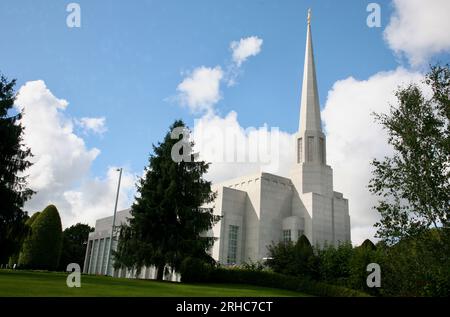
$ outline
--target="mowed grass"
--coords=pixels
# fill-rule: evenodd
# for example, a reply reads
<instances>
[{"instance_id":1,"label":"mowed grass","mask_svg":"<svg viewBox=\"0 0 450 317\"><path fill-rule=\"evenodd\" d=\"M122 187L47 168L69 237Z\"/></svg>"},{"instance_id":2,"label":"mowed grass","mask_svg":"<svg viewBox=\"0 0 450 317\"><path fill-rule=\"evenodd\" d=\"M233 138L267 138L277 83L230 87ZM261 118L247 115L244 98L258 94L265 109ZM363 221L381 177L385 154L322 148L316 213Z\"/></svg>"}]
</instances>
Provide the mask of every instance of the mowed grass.
<instances>
[{"instance_id":1,"label":"mowed grass","mask_svg":"<svg viewBox=\"0 0 450 317\"><path fill-rule=\"evenodd\" d=\"M108 297L121 296L144 297L178 297L182 296L189 297L293 297L306 296L301 293L284 290L260 287L248 285L220 284L191 284L164 282L160 282L149 280L141 280L88 275L81 275L81 288L69 288L66 284L68 273L25 271L0 270L0 296L24 296L29 297L37 296L52 297L56 296L61 297L84 297L99 296Z\"/></svg>"}]
</instances>

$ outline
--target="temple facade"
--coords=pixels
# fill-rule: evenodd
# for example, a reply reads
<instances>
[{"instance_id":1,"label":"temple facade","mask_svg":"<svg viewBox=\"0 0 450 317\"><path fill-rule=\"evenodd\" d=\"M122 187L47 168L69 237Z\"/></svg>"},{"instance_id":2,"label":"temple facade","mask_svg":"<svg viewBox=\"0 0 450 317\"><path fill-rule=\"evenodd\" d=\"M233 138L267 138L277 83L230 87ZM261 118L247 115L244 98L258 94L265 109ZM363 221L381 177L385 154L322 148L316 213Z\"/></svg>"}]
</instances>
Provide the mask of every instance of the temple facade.
<instances>
[{"instance_id":1,"label":"temple facade","mask_svg":"<svg viewBox=\"0 0 450 317\"><path fill-rule=\"evenodd\" d=\"M333 170L327 163L326 146L326 137L322 130L319 99L311 30L310 13L308 14L305 55L298 131L295 136L296 157L289 178L263 172L244 176L213 185L213 190L217 192L217 197L212 206L216 215L222 216L221 220L216 224L208 234L218 238L210 252L214 259L224 265L238 265L248 261L258 261L267 258L269 244L285 241L296 241L301 235L305 235L313 245L322 246L350 242L350 222L348 202L341 193L333 190ZM84 269L84 273L105 274L127 277L136 277L134 273L125 270L113 271L112 266L107 270L106 266L112 225L112 217L97 220L94 232L89 237ZM116 226L130 217L129 209L118 212ZM156 273L154 268L143 268L140 278L153 278ZM179 276L169 275L165 279L178 280Z\"/></svg>"}]
</instances>

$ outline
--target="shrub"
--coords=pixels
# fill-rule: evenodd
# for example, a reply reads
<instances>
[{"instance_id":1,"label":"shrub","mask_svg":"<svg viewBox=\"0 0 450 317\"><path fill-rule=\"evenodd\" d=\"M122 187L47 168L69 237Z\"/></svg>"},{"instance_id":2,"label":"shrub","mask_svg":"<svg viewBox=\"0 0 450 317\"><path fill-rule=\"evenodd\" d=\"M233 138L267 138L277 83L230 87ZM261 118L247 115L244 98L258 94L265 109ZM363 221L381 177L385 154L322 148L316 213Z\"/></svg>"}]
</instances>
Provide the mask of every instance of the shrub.
<instances>
[{"instance_id":1,"label":"shrub","mask_svg":"<svg viewBox=\"0 0 450 317\"><path fill-rule=\"evenodd\" d=\"M31 225L40 214L40 212L35 212L32 216L27 218L24 223L24 233L22 237L18 238L19 247L18 251L10 256L8 264L11 268L12 267L19 264L19 259L22 249L23 244L24 242L30 234L31 232Z\"/></svg>"},{"instance_id":2,"label":"shrub","mask_svg":"<svg viewBox=\"0 0 450 317\"><path fill-rule=\"evenodd\" d=\"M254 261L250 259L248 260L250 261L244 262L241 266L242 268L246 270L261 271L265 269L266 268L264 262L262 261Z\"/></svg>"},{"instance_id":3,"label":"shrub","mask_svg":"<svg viewBox=\"0 0 450 317\"><path fill-rule=\"evenodd\" d=\"M212 269L211 265L197 258L187 257L182 261L180 269L181 279L182 282L190 283L201 282L207 282L210 278L210 274Z\"/></svg>"},{"instance_id":4,"label":"shrub","mask_svg":"<svg viewBox=\"0 0 450 317\"><path fill-rule=\"evenodd\" d=\"M351 259L353 255L353 249L351 243L343 243L336 247L331 245L316 249L319 265L318 263L319 279L323 282L342 285L347 285L350 274L351 269L350 265Z\"/></svg>"},{"instance_id":5,"label":"shrub","mask_svg":"<svg viewBox=\"0 0 450 317\"><path fill-rule=\"evenodd\" d=\"M385 296L448 296L450 293L450 229L441 228L428 230L419 235L404 239L392 246L385 248L385 260L382 266L382 286L380 292Z\"/></svg>"},{"instance_id":6,"label":"shrub","mask_svg":"<svg viewBox=\"0 0 450 317\"><path fill-rule=\"evenodd\" d=\"M379 251L374 244L370 240L366 239L360 246L353 249L353 254L350 260L350 275L348 281L348 286L352 288L361 290L366 292L372 295L380 295L380 288L369 288L367 285L367 277L369 273L367 271L367 265L371 263L378 263L383 271L384 266L383 251L380 247ZM384 276L383 272L382 275L382 281Z\"/></svg>"},{"instance_id":7,"label":"shrub","mask_svg":"<svg viewBox=\"0 0 450 317\"><path fill-rule=\"evenodd\" d=\"M31 233L24 242L22 247L22 251L19 258L19 263L21 267L35 269L55 270L58 265L60 257L62 244L62 229L61 220L58 211L54 205L50 205L44 209L44 211L33 219L33 217L30 218L31 226Z\"/></svg>"},{"instance_id":8,"label":"shrub","mask_svg":"<svg viewBox=\"0 0 450 317\"><path fill-rule=\"evenodd\" d=\"M290 242L282 242L268 247L269 259L266 264L274 271L278 273L289 275L306 277L307 278L311 278L315 277L317 269L317 262L313 250L309 241L306 236L302 235L298 241L294 243Z\"/></svg>"},{"instance_id":9,"label":"shrub","mask_svg":"<svg viewBox=\"0 0 450 317\"><path fill-rule=\"evenodd\" d=\"M257 271L233 268L229 269L225 268L216 268L210 272L209 282L214 283L225 283L248 284L266 287L276 288L302 292L306 294L318 296L338 296L342 297L351 296L368 296L366 293L342 287L314 281L307 278L295 277L289 276L274 272L264 271Z\"/></svg>"}]
</instances>

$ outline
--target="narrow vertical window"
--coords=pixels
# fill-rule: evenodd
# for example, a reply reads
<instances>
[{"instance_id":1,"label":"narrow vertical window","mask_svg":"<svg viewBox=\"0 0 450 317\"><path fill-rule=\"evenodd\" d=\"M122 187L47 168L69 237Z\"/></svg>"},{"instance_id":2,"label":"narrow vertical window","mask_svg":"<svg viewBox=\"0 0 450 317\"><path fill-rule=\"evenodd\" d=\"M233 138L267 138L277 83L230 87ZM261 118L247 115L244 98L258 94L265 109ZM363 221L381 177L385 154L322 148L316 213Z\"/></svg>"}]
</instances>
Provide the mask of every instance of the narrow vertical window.
<instances>
[{"instance_id":1,"label":"narrow vertical window","mask_svg":"<svg viewBox=\"0 0 450 317\"><path fill-rule=\"evenodd\" d=\"M320 158L319 158L321 163L324 164L325 164L325 148L324 139L322 138L319 139L319 144Z\"/></svg>"},{"instance_id":2,"label":"narrow vertical window","mask_svg":"<svg viewBox=\"0 0 450 317\"><path fill-rule=\"evenodd\" d=\"M283 242L286 243L291 241L291 230L283 230Z\"/></svg>"},{"instance_id":3,"label":"narrow vertical window","mask_svg":"<svg viewBox=\"0 0 450 317\"><path fill-rule=\"evenodd\" d=\"M101 273L104 274L108 274L108 271L106 265L108 261L109 251L109 243L110 239L108 236L105 241L105 247L104 245L105 250L103 254L102 266L102 270Z\"/></svg>"},{"instance_id":4,"label":"narrow vertical window","mask_svg":"<svg viewBox=\"0 0 450 317\"><path fill-rule=\"evenodd\" d=\"M97 239L95 239L93 243L93 250L91 259L91 263L89 267L89 269L90 269L88 273L93 274L95 274L96 262L97 264L98 256L98 244L99 240Z\"/></svg>"},{"instance_id":5,"label":"narrow vertical window","mask_svg":"<svg viewBox=\"0 0 450 317\"><path fill-rule=\"evenodd\" d=\"M301 163L302 161L302 156L303 152L302 145L303 147L302 142L302 138L300 138L299 137L297 146L298 152L298 163Z\"/></svg>"},{"instance_id":6,"label":"narrow vertical window","mask_svg":"<svg viewBox=\"0 0 450 317\"><path fill-rule=\"evenodd\" d=\"M238 236L238 229L239 227L234 225L230 225L229 228L228 245L228 249L227 264L236 264L237 256Z\"/></svg>"},{"instance_id":7,"label":"narrow vertical window","mask_svg":"<svg viewBox=\"0 0 450 317\"><path fill-rule=\"evenodd\" d=\"M97 274L101 274L101 266L103 258L104 250L104 239L100 239L98 250L98 254L97 258L96 267L95 273Z\"/></svg>"},{"instance_id":8,"label":"narrow vertical window","mask_svg":"<svg viewBox=\"0 0 450 317\"><path fill-rule=\"evenodd\" d=\"M308 161L311 162L313 161L314 157L313 153L314 151L314 138L313 136L309 136L308 139L308 147L307 151Z\"/></svg>"},{"instance_id":9,"label":"narrow vertical window","mask_svg":"<svg viewBox=\"0 0 450 317\"><path fill-rule=\"evenodd\" d=\"M84 268L84 272L89 273L90 261L91 261L92 245L93 241L89 239L86 257L86 268Z\"/></svg>"}]
</instances>

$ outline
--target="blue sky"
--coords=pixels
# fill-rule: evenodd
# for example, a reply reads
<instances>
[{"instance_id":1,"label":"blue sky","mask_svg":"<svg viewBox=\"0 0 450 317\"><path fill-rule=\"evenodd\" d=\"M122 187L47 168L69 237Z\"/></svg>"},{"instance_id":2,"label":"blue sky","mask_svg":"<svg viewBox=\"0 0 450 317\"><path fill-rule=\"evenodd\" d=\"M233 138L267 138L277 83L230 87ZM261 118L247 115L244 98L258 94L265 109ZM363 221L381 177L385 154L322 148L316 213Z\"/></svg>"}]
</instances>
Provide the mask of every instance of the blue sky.
<instances>
[{"instance_id":1,"label":"blue sky","mask_svg":"<svg viewBox=\"0 0 450 317\"><path fill-rule=\"evenodd\" d=\"M106 1L78 0L81 10L81 28L69 28L66 24L68 1L0 1L0 28L3 32L0 53L0 72L11 78L17 78L17 90L29 81L42 80L53 95L70 103L64 110L58 109L59 115L73 123L73 134L85 143L86 151L95 148L100 152L90 158L86 168L80 169L79 177L72 177L70 185L61 182L60 197L75 193L83 194L82 183L108 180L108 169L112 166L125 166L130 175L141 175L153 144L161 140L172 122L179 117L192 127L196 118L201 118L203 113L193 113L189 107L182 106L177 98L177 86L196 69L202 66L211 68L219 66L224 69L232 63L231 42L252 36L263 40L260 52L242 64L234 86L220 85L221 100L214 104L214 113L221 118L235 110L241 127L259 127L264 124L281 129L287 133L294 133L298 126L306 28L307 9L312 7L312 30L321 106L326 114L343 112L327 94L334 91L333 97L339 96L339 87L333 90L334 83L343 81L342 85L378 82L376 75L390 77L382 72L391 71L398 76L400 68L405 70L407 79L423 72L428 62L449 60L449 43L437 34L433 36L415 34L407 44L402 40L408 33L406 12L417 14L418 27L429 32L447 29L447 20L436 15L447 2L440 0L433 0L435 6L422 7L418 0L375 1L381 6L381 27L369 28L366 23L368 1L344 1L326 0L316 1L222 0ZM74 122L83 117L95 118L104 117L107 131L101 134L87 132ZM105 211L84 215L72 205L70 215L79 221L105 215ZM386 30L389 23L394 25L393 16L399 16L400 26ZM58 198L42 194L39 203L46 203ZM422 17L436 16L432 25L424 24ZM349 95L346 100L350 105L357 95ZM29 208L37 210L41 208L37 203ZM339 176L334 182L346 189L345 184L340 185ZM417 55L421 63L411 62ZM413 42L422 35L426 40ZM330 129L328 143L333 136ZM334 123L327 117L331 128ZM385 40L386 32L392 36Z\"/></svg>"},{"instance_id":2,"label":"blue sky","mask_svg":"<svg viewBox=\"0 0 450 317\"><path fill-rule=\"evenodd\" d=\"M350 76L364 78L378 70L395 68L396 59L383 42L380 28L368 28L366 22L368 1L194 1L78 1L81 8L81 28L68 28L65 22L67 1L2 1L0 5L0 28L10 30L2 40L9 45L0 51L1 70L6 76L18 78L18 87L30 80L43 79L55 96L68 100L67 114L76 117L105 116L108 131L102 138L95 135L85 137L88 146L100 147L102 153L94 162L92 172L96 175L104 172L105 166L127 164L134 170L142 169L146 164L151 145L161 139L174 118L182 118L192 127L194 117L188 109L167 101L182 79L181 72L189 71L199 66L212 66L230 61L229 42L254 35L264 39L262 52L246 64L236 86L223 89L223 98L217 106L219 114L236 110L243 126L260 126L265 123L294 132L298 125L298 111L303 63L307 7L313 9L313 33L321 103L325 102L327 93L336 80ZM388 2L382 1L382 17L386 17L391 8Z\"/></svg>"}]
</instances>

